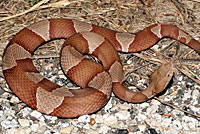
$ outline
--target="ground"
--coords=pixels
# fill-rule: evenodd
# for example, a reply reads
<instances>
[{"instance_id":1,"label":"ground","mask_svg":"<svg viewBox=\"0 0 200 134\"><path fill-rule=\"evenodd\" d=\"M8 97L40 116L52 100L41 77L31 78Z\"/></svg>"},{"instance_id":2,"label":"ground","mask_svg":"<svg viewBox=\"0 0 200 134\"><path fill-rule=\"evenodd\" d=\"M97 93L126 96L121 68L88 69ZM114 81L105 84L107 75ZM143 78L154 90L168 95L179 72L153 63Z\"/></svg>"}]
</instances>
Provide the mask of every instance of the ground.
<instances>
[{"instance_id":1,"label":"ground","mask_svg":"<svg viewBox=\"0 0 200 134\"><path fill-rule=\"evenodd\" d=\"M43 133L47 134L54 133L58 134L61 133L86 133L121 134L164 133L168 134L173 133L200 133L200 76L200 55L190 48L174 40L167 38L160 41L154 46L147 50L137 53L119 53L122 59L127 80L129 87L134 89L136 85L143 90L148 84L150 74L160 65L160 61L165 59L173 62L174 66L174 76L172 81L163 94L144 103L138 104L133 104L121 101L113 95L106 106L96 113L73 119L63 119L42 114L32 109L25 104L8 88L1 69L0 72L0 100L1 104L0 109L0 134L3 133L9 134L14 133ZM94 24L121 32L128 32L133 33L141 30L155 23L163 23L172 24L187 32L195 39L200 41L200 0L104 0L44 0L39 1L35 0L5 0L0 2L0 27L1 31L0 36L0 55L2 56L5 47L15 34L25 27L35 22L49 18L63 18L74 19ZM39 48L35 53L35 64L44 76L61 85L74 86L65 76L63 76L59 66L59 53L63 40L51 42ZM0 66L2 63L0 56Z\"/></svg>"}]
</instances>

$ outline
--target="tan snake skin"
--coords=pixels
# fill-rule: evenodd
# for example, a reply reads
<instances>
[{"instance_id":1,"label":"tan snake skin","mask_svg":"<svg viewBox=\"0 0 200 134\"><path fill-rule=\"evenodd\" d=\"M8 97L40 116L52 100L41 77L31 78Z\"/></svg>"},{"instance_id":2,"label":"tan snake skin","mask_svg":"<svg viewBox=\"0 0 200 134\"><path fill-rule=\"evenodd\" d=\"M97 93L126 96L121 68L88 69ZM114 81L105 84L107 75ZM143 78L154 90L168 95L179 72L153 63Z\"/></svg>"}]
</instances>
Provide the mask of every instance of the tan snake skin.
<instances>
[{"instance_id":1,"label":"tan snake skin","mask_svg":"<svg viewBox=\"0 0 200 134\"><path fill-rule=\"evenodd\" d=\"M121 99L133 103L138 103L146 101L162 91L163 91L171 79L173 74L173 66L171 62L161 65L159 69L152 73L149 86L144 91L138 92L134 92L127 88L125 81L121 62L117 51L126 52L137 52L147 49L157 43L162 37L169 37L178 40L192 48L197 52L200 53L200 43L198 42L186 33L173 25L165 24L155 24L137 33L132 34L128 33L121 33L108 29L90 24L85 23L74 20L62 19L50 19L35 23L21 30L10 42L4 52L3 59L3 72L9 86L16 95L23 101L31 107L43 113L60 117L71 118L95 112L104 106L108 101L112 92ZM42 76L36 69L32 62L32 57L34 50L43 43L58 38L68 38L64 44L61 53L61 65L63 70L67 76L83 89L75 90L65 88L53 83ZM88 59L83 54L87 53L96 56L102 64L100 64Z\"/></svg>"}]
</instances>

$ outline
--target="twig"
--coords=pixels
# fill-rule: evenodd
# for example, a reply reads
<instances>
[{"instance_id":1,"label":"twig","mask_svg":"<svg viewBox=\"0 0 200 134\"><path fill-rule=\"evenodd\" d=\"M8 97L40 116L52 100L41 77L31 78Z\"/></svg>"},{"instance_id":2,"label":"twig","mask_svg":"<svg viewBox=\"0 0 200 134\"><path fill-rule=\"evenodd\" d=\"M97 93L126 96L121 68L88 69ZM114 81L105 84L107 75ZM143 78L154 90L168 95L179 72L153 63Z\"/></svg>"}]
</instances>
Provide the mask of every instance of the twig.
<instances>
[{"instance_id":1,"label":"twig","mask_svg":"<svg viewBox=\"0 0 200 134\"><path fill-rule=\"evenodd\" d=\"M171 1L180 12L180 15L182 16L180 16L182 20L182 23L185 24L186 17L185 16L183 10L185 10L183 6L181 5L179 1L175 0L171 0Z\"/></svg>"},{"instance_id":2,"label":"twig","mask_svg":"<svg viewBox=\"0 0 200 134\"><path fill-rule=\"evenodd\" d=\"M198 114L194 114L180 108L168 103L163 101L156 97L153 98L155 99L162 103L163 104L164 104L178 110L193 116L197 117L198 120L200 120L200 115Z\"/></svg>"},{"instance_id":3,"label":"twig","mask_svg":"<svg viewBox=\"0 0 200 134\"><path fill-rule=\"evenodd\" d=\"M178 70L181 71L181 72L193 80L191 79L197 83L200 84L200 77L193 73L190 69L188 69L185 65L182 65L182 66L184 69L181 69L182 68L176 67ZM195 76L197 79L195 79ZM184 71L187 70L187 71ZM184 69L186 69L184 70Z\"/></svg>"},{"instance_id":4,"label":"twig","mask_svg":"<svg viewBox=\"0 0 200 134\"><path fill-rule=\"evenodd\" d=\"M57 55L53 55L41 56L34 56L36 55L32 56L32 59L46 59L55 58L59 58L61 56Z\"/></svg>"},{"instance_id":5,"label":"twig","mask_svg":"<svg viewBox=\"0 0 200 134\"><path fill-rule=\"evenodd\" d=\"M148 60L162 63L166 63L167 61L168 60L154 58L152 57L147 56L137 53L133 53L133 55L141 58L145 60Z\"/></svg>"},{"instance_id":6,"label":"twig","mask_svg":"<svg viewBox=\"0 0 200 134\"><path fill-rule=\"evenodd\" d=\"M32 7L30 9L26 10L25 11L18 14L6 17L0 19L0 21L2 21L6 20L20 16L35 10L36 9L41 6L41 5L46 3L50 1L48 0L44 0L40 1L40 2L36 4Z\"/></svg>"},{"instance_id":7,"label":"twig","mask_svg":"<svg viewBox=\"0 0 200 134\"><path fill-rule=\"evenodd\" d=\"M64 7L74 2L69 2L68 0L63 0L58 2L47 4L48 5L43 5L38 8L41 9L52 7L58 8L59 7ZM73 1L75 2L77 1Z\"/></svg>"},{"instance_id":8,"label":"twig","mask_svg":"<svg viewBox=\"0 0 200 134\"><path fill-rule=\"evenodd\" d=\"M52 3L46 5L42 5L49 2L49 0L43 0L38 3L34 5L34 6L27 10L18 14L17 14L10 16L1 18L0 21L2 21L17 17L33 11L36 10L47 8L52 7L58 8L59 7L64 7L72 3L72 2L67 1L69 0L63 0L58 2ZM75 2L77 2L76 0Z\"/></svg>"},{"instance_id":9,"label":"twig","mask_svg":"<svg viewBox=\"0 0 200 134\"><path fill-rule=\"evenodd\" d=\"M200 0L187 0L190 1L196 2L200 3Z\"/></svg>"}]
</instances>

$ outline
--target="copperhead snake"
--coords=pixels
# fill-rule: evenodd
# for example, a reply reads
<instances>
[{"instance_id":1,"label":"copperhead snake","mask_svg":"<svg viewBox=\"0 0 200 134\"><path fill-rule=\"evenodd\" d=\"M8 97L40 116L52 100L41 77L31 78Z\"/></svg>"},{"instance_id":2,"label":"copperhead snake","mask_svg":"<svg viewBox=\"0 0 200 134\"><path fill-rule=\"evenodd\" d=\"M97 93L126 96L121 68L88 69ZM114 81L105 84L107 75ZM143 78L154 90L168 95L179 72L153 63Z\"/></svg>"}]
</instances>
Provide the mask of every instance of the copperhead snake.
<instances>
[{"instance_id":1,"label":"copperhead snake","mask_svg":"<svg viewBox=\"0 0 200 134\"><path fill-rule=\"evenodd\" d=\"M155 82L150 83L148 88L143 91L138 92L134 92L128 89L124 81L124 77L121 62L117 51L126 52L137 52L147 49L152 46L164 37L169 37L177 40L187 45L192 48L197 52L200 53L200 43L198 42L185 32L175 26L168 24L155 24L137 33L121 33L108 29L94 25L74 20L62 19L50 19L35 23L23 29L17 33L7 46L3 55L3 73L8 84L12 90L20 99L31 107L43 113L61 117L70 118L92 113L100 109L108 102L112 90L116 96L125 101L135 103L143 102L151 98L162 91L170 80L173 74L172 63L163 64L162 66L151 75L150 80ZM36 69L32 62L32 55L36 48L45 42L58 38L68 38L65 42L61 51L61 58L60 58L62 69L66 75L83 89L79 90L71 90L53 83L42 76ZM99 64L84 57L83 53L91 54L97 57L102 64ZM166 67L165 71L158 71L162 69Z\"/></svg>"}]
</instances>

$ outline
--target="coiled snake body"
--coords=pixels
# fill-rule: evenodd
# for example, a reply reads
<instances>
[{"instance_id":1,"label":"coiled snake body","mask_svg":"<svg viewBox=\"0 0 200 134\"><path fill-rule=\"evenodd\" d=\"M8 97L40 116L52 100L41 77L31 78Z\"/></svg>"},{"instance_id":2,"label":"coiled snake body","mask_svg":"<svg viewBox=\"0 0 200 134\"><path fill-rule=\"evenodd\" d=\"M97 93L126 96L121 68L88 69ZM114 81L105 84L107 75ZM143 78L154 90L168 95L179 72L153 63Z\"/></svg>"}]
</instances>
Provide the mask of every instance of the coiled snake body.
<instances>
[{"instance_id":1,"label":"coiled snake body","mask_svg":"<svg viewBox=\"0 0 200 134\"><path fill-rule=\"evenodd\" d=\"M18 97L34 109L44 113L56 116L70 118L95 112L105 105L109 99L112 90L120 99L134 103L139 103L149 99L162 91L170 80L173 74L172 67L172 63L163 64L162 66L151 75L149 87L143 91L139 92L134 92L128 89L124 82L124 77L121 63L117 51L128 52L137 52L147 49L152 46L163 37L169 37L177 40L189 46L199 53L200 53L200 44L186 33L173 25L165 24L155 24L135 34L125 33L121 33L97 26L73 20L63 19L50 19L35 23L21 30L10 42L4 51L3 60L3 72L9 86ZM84 89L78 90L71 90L53 83L42 76L36 69L32 62L32 55L35 49L40 45L47 41L59 38L69 38L64 44L61 53L61 65L63 70L68 77ZM86 59L83 53L91 54L97 57L101 61L102 65L88 59Z\"/></svg>"}]
</instances>

